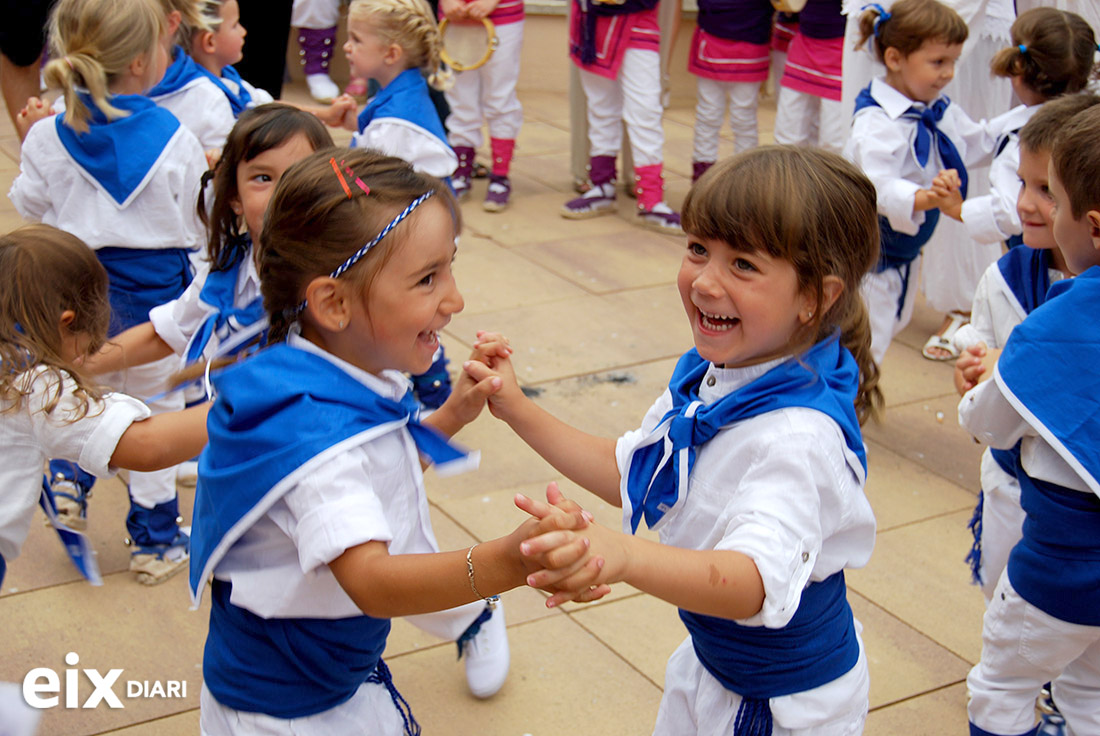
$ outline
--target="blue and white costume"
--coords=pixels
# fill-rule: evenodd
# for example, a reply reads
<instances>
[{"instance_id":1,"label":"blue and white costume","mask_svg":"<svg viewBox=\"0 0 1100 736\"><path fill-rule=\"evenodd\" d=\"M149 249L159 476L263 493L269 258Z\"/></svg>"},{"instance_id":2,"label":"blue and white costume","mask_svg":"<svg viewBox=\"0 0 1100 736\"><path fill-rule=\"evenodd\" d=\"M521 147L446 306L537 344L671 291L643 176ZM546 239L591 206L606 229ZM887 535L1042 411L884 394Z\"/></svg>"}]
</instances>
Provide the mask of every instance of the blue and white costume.
<instances>
[{"instance_id":1,"label":"blue and white costume","mask_svg":"<svg viewBox=\"0 0 1100 736\"><path fill-rule=\"evenodd\" d=\"M239 113L235 113L226 93L215 84L214 78L187 54L182 47L176 46L173 51L173 59L160 82L147 92L147 96L159 105L173 113L198 139L204 150L221 148Z\"/></svg>"},{"instance_id":2,"label":"blue and white costume","mask_svg":"<svg viewBox=\"0 0 1100 736\"><path fill-rule=\"evenodd\" d=\"M1050 251L1019 246L1013 248L987 269L977 287L970 323L960 328L954 338L954 346L961 353L971 346L983 343L990 349L1002 349L1012 331L1029 313L1044 302L1051 284L1064 278L1064 274L1051 266ZM981 459L981 494L972 527L975 532L975 546L970 559L976 581L980 583L987 602L991 599L1010 550L1020 539L1024 513L1020 505L1020 489L1015 470L1019 452L987 449Z\"/></svg>"},{"instance_id":3,"label":"blue and white costume","mask_svg":"<svg viewBox=\"0 0 1100 736\"><path fill-rule=\"evenodd\" d=\"M214 604L204 663L201 728L205 734L288 733L313 734L354 733L404 734L404 720L385 684L372 677L384 645L390 621L364 617L327 566L351 547L370 541L386 542L390 555L436 552L418 454L434 442L434 450L449 454L433 457L462 464L462 456L431 431L409 423L408 379L393 370L373 376L335 357L292 332L286 344L271 347L215 377L217 397L209 419L210 443L201 457L192 542L191 593L196 604L210 574L214 575ZM455 638L484 608L482 601L450 610L464 613L450 637ZM284 639L293 652L278 647Z\"/></svg>"},{"instance_id":4,"label":"blue and white costume","mask_svg":"<svg viewBox=\"0 0 1100 736\"><path fill-rule=\"evenodd\" d=\"M451 176L457 167L458 159L448 142L447 137L428 92L428 87L419 69L406 69L369 101L358 117L358 131L353 137L353 146L374 149L407 161L417 171L443 179Z\"/></svg>"},{"instance_id":5,"label":"blue and white costume","mask_svg":"<svg viewBox=\"0 0 1100 736\"><path fill-rule=\"evenodd\" d=\"M111 96L112 105L130 111L130 116L110 121L86 99L92 118L89 132L78 134L64 123L64 113L32 127L23 144L19 175L13 182L9 196L23 218L52 225L80 237L94 250L109 274L113 334L148 320L150 308L179 296L191 281L192 272L188 253L201 247L205 236L195 206L206 162L200 143L172 114L141 95ZM178 365L173 358L99 377L115 389L143 399L161 394ZM148 473L131 473L130 494L141 510L163 507L175 528L175 468ZM154 413L183 409L183 397L177 393L149 402Z\"/></svg>"},{"instance_id":6,"label":"blue and white costume","mask_svg":"<svg viewBox=\"0 0 1100 736\"><path fill-rule=\"evenodd\" d=\"M1053 695L1072 734L1100 733L1100 604L1100 451L1096 442L1100 429L1095 367L1100 356L1100 330L1092 320L1082 319L1100 305L1100 268L1093 267L1076 278L1054 284L1046 301L1014 329L997 364L992 381L983 382L966 394L959 405L959 424L993 448L1008 449L1020 442L1019 479L1025 519L1020 542L1014 547L983 622L983 657L968 675L970 734L1004 736L1033 732L1035 697L1043 684L1054 679Z\"/></svg>"},{"instance_id":7,"label":"blue and white costume","mask_svg":"<svg viewBox=\"0 0 1100 736\"><path fill-rule=\"evenodd\" d=\"M880 364L892 339L911 319L916 294L914 277L919 270L920 250L931 237L939 218L939 210L914 212L916 191L929 188L941 169L956 168L963 182L964 199L968 183L966 169L987 163L997 142L986 126L973 122L959 106L942 96L930 105L912 101L881 79L875 79L860 95L844 155L861 169L876 187L878 211L883 235L882 252L878 269L864 278L862 292L868 308L872 332L872 356ZM933 124L928 117L938 116Z\"/></svg>"},{"instance_id":8,"label":"blue and white costume","mask_svg":"<svg viewBox=\"0 0 1100 736\"><path fill-rule=\"evenodd\" d=\"M93 402L87 414L76 420L76 384L65 373L58 406L49 414L43 408L56 394L56 378L39 368L24 373L15 383L33 388L20 411L0 411L0 441L6 449L5 461L0 468L0 486L4 491L0 496L0 583L3 579L5 564L17 556L26 538L42 492L43 468L48 458L59 458L78 463L97 477L110 477L117 470L109 464L119 440L132 423L149 417L150 411L141 402L122 394L106 394L100 402ZM0 409L7 409L6 402L0 402Z\"/></svg>"},{"instance_id":9,"label":"blue and white costume","mask_svg":"<svg viewBox=\"0 0 1100 736\"><path fill-rule=\"evenodd\" d=\"M1021 105L990 121L989 126L997 135L995 154L989 173L990 193L970 198L963 202L961 216L969 236L975 241L981 243L1001 243L1015 237L1012 246L1021 242L1022 227L1016 207L1021 185L1017 171L1020 162L1019 145L1019 131L1041 107Z\"/></svg>"},{"instance_id":10,"label":"blue and white costume","mask_svg":"<svg viewBox=\"0 0 1100 736\"><path fill-rule=\"evenodd\" d=\"M654 734L683 734L688 723L700 734L735 734L734 724L743 710L768 718L778 735L798 728L814 734L860 734L868 707L868 670L856 623L844 597L843 569L867 564L875 539L875 518L863 490L865 475L864 449L853 405L857 372L853 358L833 339L827 339L799 358L812 367L813 375L793 359L780 359L749 367L724 369L702 361L693 349L680 360L668 389L647 413L640 428L621 437L615 451L622 478L624 531L630 533L642 519L659 533L661 543L696 550L734 550L752 558L764 583L765 597L761 611L748 619L733 621L680 612L691 634L670 658ZM738 659L749 651L756 660L750 665ZM667 429L664 421L674 409L678 410ZM826 650L816 667L809 660ZM737 641L732 651L720 642ZM777 642L788 644L786 657Z\"/></svg>"}]
</instances>

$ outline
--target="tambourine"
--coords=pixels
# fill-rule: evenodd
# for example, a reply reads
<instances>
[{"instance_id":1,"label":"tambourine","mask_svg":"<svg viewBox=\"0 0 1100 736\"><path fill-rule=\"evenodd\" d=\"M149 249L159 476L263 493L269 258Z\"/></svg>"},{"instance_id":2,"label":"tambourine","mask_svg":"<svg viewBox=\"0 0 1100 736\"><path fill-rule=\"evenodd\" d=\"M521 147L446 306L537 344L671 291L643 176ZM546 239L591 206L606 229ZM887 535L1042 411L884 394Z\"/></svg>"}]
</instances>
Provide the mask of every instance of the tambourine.
<instances>
[{"instance_id":1,"label":"tambourine","mask_svg":"<svg viewBox=\"0 0 1100 736\"><path fill-rule=\"evenodd\" d=\"M494 25L487 17L478 22L460 22L452 23L445 17L438 26L442 39L441 60L453 70L460 72L479 68L489 61L499 44Z\"/></svg>"},{"instance_id":2,"label":"tambourine","mask_svg":"<svg viewBox=\"0 0 1100 736\"><path fill-rule=\"evenodd\" d=\"M775 9L780 12L791 14L797 13L804 9L808 0L771 0L771 3Z\"/></svg>"}]
</instances>

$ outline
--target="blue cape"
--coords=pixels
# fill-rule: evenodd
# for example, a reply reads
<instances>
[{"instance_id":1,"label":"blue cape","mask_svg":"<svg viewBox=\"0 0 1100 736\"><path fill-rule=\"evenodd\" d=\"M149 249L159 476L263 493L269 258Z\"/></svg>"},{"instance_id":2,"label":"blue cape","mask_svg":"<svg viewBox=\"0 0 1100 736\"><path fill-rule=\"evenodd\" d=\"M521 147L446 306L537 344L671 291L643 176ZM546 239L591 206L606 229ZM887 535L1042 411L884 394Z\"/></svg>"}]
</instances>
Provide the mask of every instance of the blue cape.
<instances>
[{"instance_id":1,"label":"blue cape","mask_svg":"<svg viewBox=\"0 0 1100 736\"><path fill-rule=\"evenodd\" d=\"M361 134L374 119L389 118L397 118L411 122L426 130L447 144L447 135L429 95L427 83L418 69L407 69L381 90L365 107L358 117L358 130Z\"/></svg>"}]
</instances>

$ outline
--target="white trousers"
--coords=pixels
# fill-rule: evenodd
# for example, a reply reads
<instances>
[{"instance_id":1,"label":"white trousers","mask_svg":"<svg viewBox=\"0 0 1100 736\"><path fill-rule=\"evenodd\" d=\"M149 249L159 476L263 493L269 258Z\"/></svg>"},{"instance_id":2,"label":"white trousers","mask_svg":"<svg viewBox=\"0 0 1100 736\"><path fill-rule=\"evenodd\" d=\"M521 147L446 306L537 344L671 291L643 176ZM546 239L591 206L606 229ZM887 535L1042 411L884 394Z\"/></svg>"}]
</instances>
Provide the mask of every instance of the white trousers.
<instances>
[{"instance_id":1,"label":"white trousers","mask_svg":"<svg viewBox=\"0 0 1100 736\"><path fill-rule=\"evenodd\" d=\"M871 348L872 356L876 364L880 365L892 340L911 320L914 309L917 290L921 258L919 257L910 264L909 282L900 317L898 315L898 302L903 290L902 272L897 269L887 269L878 273L868 273L863 278L860 289L869 317L871 332Z\"/></svg>"},{"instance_id":2,"label":"white trousers","mask_svg":"<svg viewBox=\"0 0 1100 736\"><path fill-rule=\"evenodd\" d=\"M981 660L968 674L967 683L970 697L968 711L970 722L988 732L998 734L1017 734L1025 732L1035 724L1035 700L1043 684L1053 681L1053 697L1066 721L1070 736L1100 735L1100 627L1072 624L1050 616L1022 599L1010 583L1006 572L1002 574L983 621L983 642Z\"/></svg>"},{"instance_id":3,"label":"white trousers","mask_svg":"<svg viewBox=\"0 0 1100 736\"><path fill-rule=\"evenodd\" d=\"M660 55L653 50L627 49L617 79L612 80L581 69L580 77L587 104L587 118L590 156L616 156L621 148L623 135L621 122L625 122L629 136L634 165L638 167L662 163L664 138L662 124L662 110L660 96Z\"/></svg>"},{"instance_id":4,"label":"white trousers","mask_svg":"<svg viewBox=\"0 0 1100 736\"><path fill-rule=\"evenodd\" d=\"M739 153L758 145L757 111L760 83L752 82L723 82L698 76L696 115L694 134L693 161L712 162L717 161L719 145L719 135L727 105L731 129L734 135L734 152Z\"/></svg>"},{"instance_id":5,"label":"white trousers","mask_svg":"<svg viewBox=\"0 0 1100 736\"><path fill-rule=\"evenodd\" d=\"M294 0L292 12L291 24L293 28L325 29L337 26L340 19L340 0Z\"/></svg>"},{"instance_id":6,"label":"white trousers","mask_svg":"<svg viewBox=\"0 0 1100 736\"><path fill-rule=\"evenodd\" d=\"M476 69L456 73L453 87L444 93L452 113L447 117L448 141L452 146L480 147L483 141L482 126L487 123L490 138L514 139L518 136L523 117L522 106L515 91L520 71L520 55L523 38L523 21L495 27L499 46L486 64Z\"/></svg>"},{"instance_id":7,"label":"white trousers","mask_svg":"<svg viewBox=\"0 0 1100 736\"><path fill-rule=\"evenodd\" d=\"M992 457L988 447L983 453L981 461L981 482L983 493L981 524L981 587L987 603L991 601L1012 549L1022 537L1022 526L1025 515L1020 503L1021 488L1015 478L1004 471Z\"/></svg>"},{"instance_id":8,"label":"white trousers","mask_svg":"<svg viewBox=\"0 0 1100 736\"><path fill-rule=\"evenodd\" d=\"M844 114L842 102L819 97L780 86L777 101L777 108L774 135L776 143L806 146L818 146L834 153L840 154L848 135L851 117Z\"/></svg>"},{"instance_id":9,"label":"white trousers","mask_svg":"<svg viewBox=\"0 0 1100 736\"><path fill-rule=\"evenodd\" d=\"M183 410L185 403L184 392L174 391L154 400L150 399L168 390L168 380L181 368L179 356L172 355L155 362L100 376L102 383L116 390L142 400L148 405L153 414ZM131 471L129 475L130 496L142 507L149 508L176 498L176 466L157 471L149 472Z\"/></svg>"}]
</instances>

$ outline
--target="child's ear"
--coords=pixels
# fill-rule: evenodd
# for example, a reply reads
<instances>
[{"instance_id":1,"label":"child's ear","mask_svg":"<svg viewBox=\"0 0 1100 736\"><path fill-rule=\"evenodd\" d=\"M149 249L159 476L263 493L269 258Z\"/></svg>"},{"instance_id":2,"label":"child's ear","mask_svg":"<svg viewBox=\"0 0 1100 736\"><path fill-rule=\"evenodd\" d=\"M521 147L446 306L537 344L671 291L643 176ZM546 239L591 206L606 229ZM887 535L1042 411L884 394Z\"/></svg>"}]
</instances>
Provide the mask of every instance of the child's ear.
<instances>
[{"instance_id":1,"label":"child's ear","mask_svg":"<svg viewBox=\"0 0 1100 736\"><path fill-rule=\"evenodd\" d=\"M174 38L182 22L182 13L178 10L173 10L166 15L165 32L170 39Z\"/></svg>"},{"instance_id":2,"label":"child's ear","mask_svg":"<svg viewBox=\"0 0 1100 736\"><path fill-rule=\"evenodd\" d=\"M390 43L383 56L383 61L388 64L395 65L402 63L405 56L405 51L398 43Z\"/></svg>"},{"instance_id":3,"label":"child's ear","mask_svg":"<svg viewBox=\"0 0 1100 736\"><path fill-rule=\"evenodd\" d=\"M835 303L843 291L844 287L843 281L836 275L828 275L823 278L820 300L820 311L823 316ZM817 304L814 294L804 294L803 303L799 316L803 324L807 324L812 320Z\"/></svg>"},{"instance_id":4,"label":"child's ear","mask_svg":"<svg viewBox=\"0 0 1100 736\"><path fill-rule=\"evenodd\" d=\"M342 331L350 322L351 310L351 304L345 293L345 284L329 276L321 276L313 279L306 288L307 309L316 325L320 328L332 332Z\"/></svg>"},{"instance_id":5,"label":"child's ear","mask_svg":"<svg viewBox=\"0 0 1100 736\"><path fill-rule=\"evenodd\" d=\"M211 31L201 31L197 40L197 47L205 54L211 55L215 53L216 49L215 34Z\"/></svg>"},{"instance_id":6,"label":"child's ear","mask_svg":"<svg viewBox=\"0 0 1100 736\"><path fill-rule=\"evenodd\" d=\"M899 49L895 47L887 47L884 52L884 57L883 61L888 70L892 72L896 72L899 71L901 62L904 58Z\"/></svg>"},{"instance_id":7,"label":"child's ear","mask_svg":"<svg viewBox=\"0 0 1100 736\"><path fill-rule=\"evenodd\" d=\"M233 197L229 202L231 209L235 215L239 216L243 216L243 207L239 198L240 197Z\"/></svg>"},{"instance_id":8,"label":"child's ear","mask_svg":"<svg viewBox=\"0 0 1100 736\"><path fill-rule=\"evenodd\" d=\"M1085 219L1089 227L1089 232L1095 249L1100 251L1100 211L1096 210L1089 210L1085 215Z\"/></svg>"},{"instance_id":9,"label":"child's ear","mask_svg":"<svg viewBox=\"0 0 1100 736\"><path fill-rule=\"evenodd\" d=\"M65 330L68 331L76 316L74 311L70 309L66 309L61 314L59 321L59 326Z\"/></svg>"}]
</instances>

